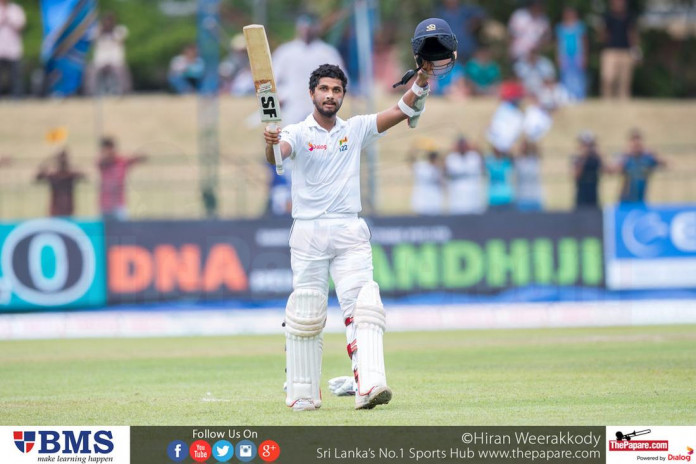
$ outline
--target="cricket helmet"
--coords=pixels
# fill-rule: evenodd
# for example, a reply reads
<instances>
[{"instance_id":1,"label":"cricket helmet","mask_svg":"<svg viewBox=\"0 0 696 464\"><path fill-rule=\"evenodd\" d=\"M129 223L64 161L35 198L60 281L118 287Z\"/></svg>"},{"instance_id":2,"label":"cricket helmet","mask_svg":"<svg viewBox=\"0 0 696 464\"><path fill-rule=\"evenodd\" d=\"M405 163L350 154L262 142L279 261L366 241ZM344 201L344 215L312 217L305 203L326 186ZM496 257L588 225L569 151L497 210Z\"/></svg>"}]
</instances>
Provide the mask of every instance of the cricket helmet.
<instances>
[{"instance_id":1,"label":"cricket helmet","mask_svg":"<svg viewBox=\"0 0 696 464\"><path fill-rule=\"evenodd\" d=\"M411 40L412 49L418 66L422 66L424 61L433 62L433 75L438 76L442 76L451 70L455 64L457 48L457 39L447 22L439 18L429 18L419 23L414 32L414 36Z\"/></svg>"}]
</instances>

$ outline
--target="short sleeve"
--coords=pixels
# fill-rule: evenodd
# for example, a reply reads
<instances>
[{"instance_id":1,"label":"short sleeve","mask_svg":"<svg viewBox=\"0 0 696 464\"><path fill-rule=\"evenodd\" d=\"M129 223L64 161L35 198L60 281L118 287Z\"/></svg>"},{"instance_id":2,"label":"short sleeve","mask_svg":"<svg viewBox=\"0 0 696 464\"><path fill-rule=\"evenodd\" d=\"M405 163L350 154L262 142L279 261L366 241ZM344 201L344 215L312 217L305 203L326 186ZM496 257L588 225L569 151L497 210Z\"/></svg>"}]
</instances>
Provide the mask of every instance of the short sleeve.
<instances>
[{"instance_id":1,"label":"short sleeve","mask_svg":"<svg viewBox=\"0 0 696 464\"><path fill-rule=\"evenodd\" d=\"M280 137L281 141L285 142L289 144L291 148L291 153L290 158L294 159L296 155L296 148L298 145L297 141L298 139L300 128L298 124L292 124L285 127L281 130Z\"/></svg>"},{"instance_id":2,"label":"short sleeve","mask_svg":"<svg viewBox=\"0 0 696 464\"><path fill-rule=\"evenodd\" d=\"M376 114L369 115L359 115L349 119L354 126L353 129L357 134L361 140L361 148L365 148L366 146L380 138L384 134L380 134L377 129Z\"/></svg>"}]
</instances>

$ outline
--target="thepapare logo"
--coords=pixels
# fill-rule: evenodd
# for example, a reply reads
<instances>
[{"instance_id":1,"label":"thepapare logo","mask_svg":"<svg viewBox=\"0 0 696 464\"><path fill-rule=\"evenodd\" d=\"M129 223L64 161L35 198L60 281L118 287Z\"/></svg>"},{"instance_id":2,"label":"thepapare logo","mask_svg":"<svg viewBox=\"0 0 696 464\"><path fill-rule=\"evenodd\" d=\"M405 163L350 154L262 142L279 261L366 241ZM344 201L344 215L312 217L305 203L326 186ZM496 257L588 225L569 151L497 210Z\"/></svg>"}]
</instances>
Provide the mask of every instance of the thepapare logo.
<instances>
[{"instance_id":1,"label":"thepapare logo","mask_svg":"<svg viewBox=\"0 0 696 464\"><path fill-rule=\"evenodd\" d=\"M89 238L81 228L69 221L58 219L39 219L25 222L14 228L7 236L1 249L2 285L5 294L0 296L8 303L9 291L28 303L45 306L55 306L70 303L82 297L89 289L95 277L95 251Z\"/></svg>"},{"instance_id":2,"label":"thepapare logo","mask_svg":"<svg viewBox=\"0 0 696 464\"><path fill-rule=\"evenodd\" d=\"M65 430L60 432L51 430L41 430L34 432L35 431L14 432L14 436L15 444L20 451L24 453L30 452L34 446L34 442L38 441L38 454L54 454L58 453L67 454L109 454L114 450L113 437L113 433L108 430L100 430L94 432L88 430L82 431L77 431ZM38 435L38 440L36 440L36 435Z\"/></svg>"},{"instance_id":3,"label":"thepapare logo","mask_svg":"<svg viewBox=\"0 0 696 464\"><path fill-rule=\"evenodd\" d=\"M320 150L326 150L327 148L327 144L321 145L312 144L311 142L308 142L308 147L309 151Z\"/></svg>"},{"instance_id":4,"label":"thepapare logo","mask_svg":"<svg viewBox=\"0 0 696 464\"><path fill-rule=\"evenodd\" d=\"M26 453L30 452L33 448L35 444L35 432L18 431L14 431L13 434L14 442L16 446L22 453Z\"/></svg>"}]
</instances>

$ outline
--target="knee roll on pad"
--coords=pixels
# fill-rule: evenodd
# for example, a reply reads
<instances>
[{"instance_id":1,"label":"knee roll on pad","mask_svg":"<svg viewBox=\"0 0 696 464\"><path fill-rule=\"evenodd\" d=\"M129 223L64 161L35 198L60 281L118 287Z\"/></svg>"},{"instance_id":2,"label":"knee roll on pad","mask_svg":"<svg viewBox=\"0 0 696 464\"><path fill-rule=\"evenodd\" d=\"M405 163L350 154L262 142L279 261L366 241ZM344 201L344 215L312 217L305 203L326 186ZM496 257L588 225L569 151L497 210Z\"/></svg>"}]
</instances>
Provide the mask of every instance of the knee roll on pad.
<instances>
[{"instance_id":1,"label":"knee roll on pad","mask_svg":"<svg viewBox=\"0 0 696 464\"><path fill-rule=\"evenodd\" d=\"M300 337L310 337L321 333L326 322L327 312L327 295L319 291L310 289L300 289L293 292L290 296L286 306L285 321L286 333Z\"/></svg>"},{"instance_id":2,"label":"knee roll on pad","mask_svg":"<svg viewBox=\"0 0 696 464\"><path fill-rule=\"evenodd\" d=\"M374 324L384 331L386 327L386 314L380 296L378 284L374 280L364 285L359 292L355 305L353 319L354 323L359 327L362 324Z\"/></svg>"},{"instance_id":3,"label":"knee roll on pad","mask_svg":"<svg viewBox=\"0 0 696 464\"><path fill-rule=\"evenodd\" d=\"M291 294L286 307L285 331L286 339L286 365L287 387L286 405L291 406L299 399L311 399L317 408L321 405L320 381L323 346L322 331L326 322L327 308L327 296L322 292L310 289L298 289Z\"/></svg>"}]
</instances>

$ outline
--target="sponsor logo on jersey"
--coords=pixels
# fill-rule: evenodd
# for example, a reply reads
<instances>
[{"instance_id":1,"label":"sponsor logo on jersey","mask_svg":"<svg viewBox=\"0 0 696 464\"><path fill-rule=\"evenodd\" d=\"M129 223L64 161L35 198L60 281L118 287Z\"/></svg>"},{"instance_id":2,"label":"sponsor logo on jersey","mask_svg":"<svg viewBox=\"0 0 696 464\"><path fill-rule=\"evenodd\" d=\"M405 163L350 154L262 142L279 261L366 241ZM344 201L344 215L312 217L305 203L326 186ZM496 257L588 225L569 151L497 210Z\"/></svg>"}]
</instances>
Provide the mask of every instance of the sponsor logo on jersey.
<instances>
[{"instance_id":1,"label":"sponsor logo on jersey","mask_svg":"<svg viewBox=\"0 0 696 464\"><path fill-rule=\"evenodd\" d=\"M325 150L327 149L327 145L326 144L322 145L319 145L308 142L308 147L309 151L320 150Z\"/></svg>"}]
</instances>

